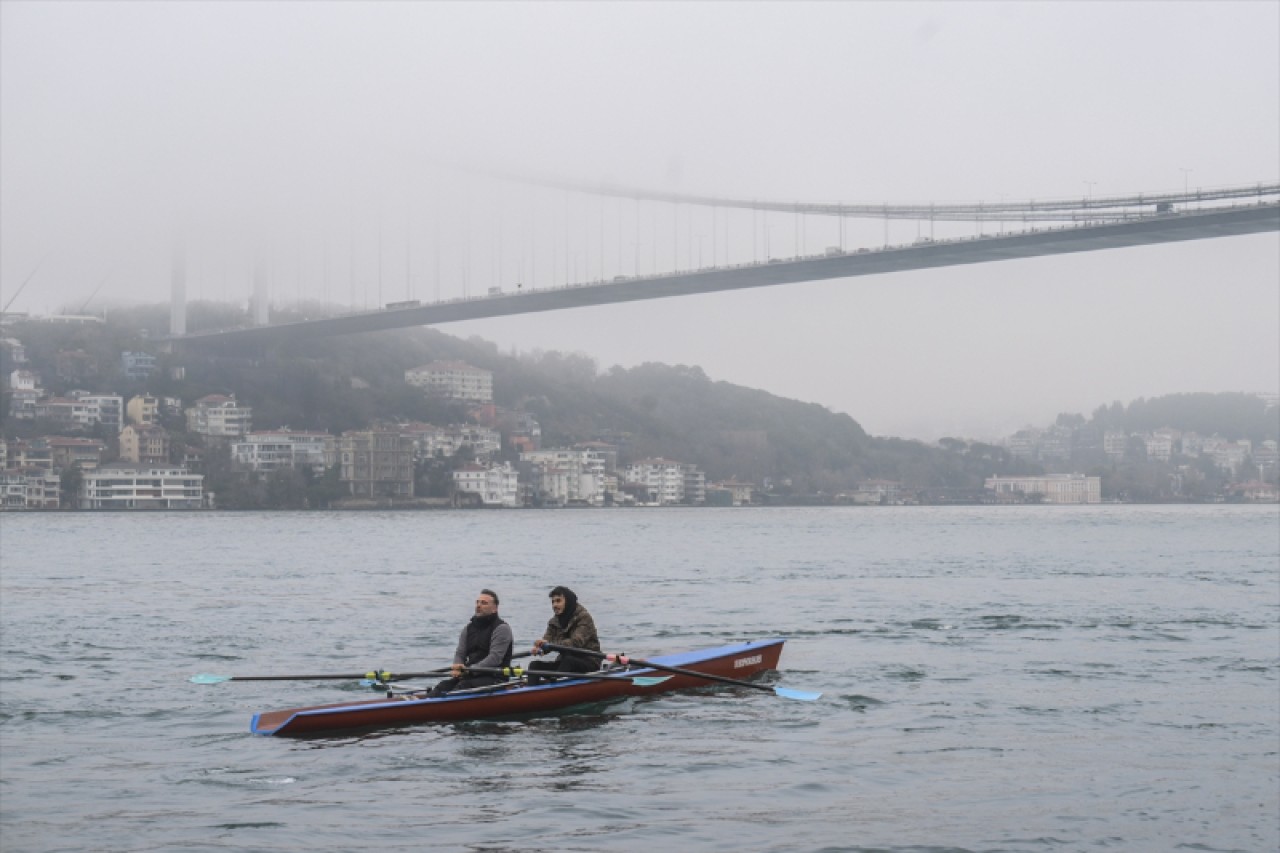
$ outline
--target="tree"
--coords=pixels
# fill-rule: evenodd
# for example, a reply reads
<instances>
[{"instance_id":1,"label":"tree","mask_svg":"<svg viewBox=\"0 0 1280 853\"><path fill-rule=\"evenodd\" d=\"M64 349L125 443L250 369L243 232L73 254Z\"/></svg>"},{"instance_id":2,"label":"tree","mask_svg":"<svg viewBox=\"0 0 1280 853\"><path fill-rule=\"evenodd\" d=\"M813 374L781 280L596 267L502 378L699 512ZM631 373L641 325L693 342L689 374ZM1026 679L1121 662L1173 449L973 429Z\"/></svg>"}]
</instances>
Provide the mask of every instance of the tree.
<instances>
[{"instance_id":1,"label":"tree","mask_svg":"<svg viewBox=\"0 0 1280 853\"><path fill-rule=\"evenodd\" d=\"M60 476L60 484L61 506L65 508L76 508L79 504L79 499L84 479L79 463L75 463L63 470Z\"/></svg>"}]
</instances>

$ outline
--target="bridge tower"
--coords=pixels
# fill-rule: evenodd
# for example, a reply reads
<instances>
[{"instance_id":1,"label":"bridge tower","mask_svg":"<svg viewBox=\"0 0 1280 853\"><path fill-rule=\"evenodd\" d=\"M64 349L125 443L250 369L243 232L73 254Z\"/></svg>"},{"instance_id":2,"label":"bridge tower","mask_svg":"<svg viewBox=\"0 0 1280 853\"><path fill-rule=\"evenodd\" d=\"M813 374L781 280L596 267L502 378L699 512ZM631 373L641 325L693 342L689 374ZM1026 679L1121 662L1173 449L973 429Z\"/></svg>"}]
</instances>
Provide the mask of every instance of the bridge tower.
<instances>
[{"instance_id":1,"label":"bridge tower","mask_svg":"<svg viewBox=\"0 0 1280 853\"><path fill-rule=\"evenodd\" d=\"M171 275L170 336L180 336L186 334L186 278L185 251L181 241L176 239L173 247Z\"/></svg>"},{"instance_id":2,"label":"bridge tower","mask_svg":"<svg viewBox=\"0 0 1280 853\"><path fill-rule=\"evenodd\" d=\"M255 260L254 271L254 288L251 308L253 325L266 327L269 323L268 288L265 258L260 251Z\"/></svg>"}]
</instances>

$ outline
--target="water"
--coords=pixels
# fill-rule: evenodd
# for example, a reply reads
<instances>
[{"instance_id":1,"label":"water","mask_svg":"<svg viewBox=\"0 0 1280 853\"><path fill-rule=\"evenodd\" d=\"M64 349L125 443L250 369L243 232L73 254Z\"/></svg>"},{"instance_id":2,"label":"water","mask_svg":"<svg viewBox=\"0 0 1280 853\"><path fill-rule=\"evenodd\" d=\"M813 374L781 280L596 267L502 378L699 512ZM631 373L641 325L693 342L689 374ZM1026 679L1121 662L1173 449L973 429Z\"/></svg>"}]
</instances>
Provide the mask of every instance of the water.
<instances>
[{"instance_id":1,"label":"water","mask_svg":"<svg viewBox=\"0 0 1280 853\"><path fill-rule=\"evenodd\" d=\"M1276 507L1103 507L674 510L273 514L6 515L0 522L0 846L6 851L256 850L635 851L641 850L812 851L1276 850L1280 842L1280 519ZM553 718L426 727L299 741L248 735L253 711L366 697L359 685L336 682L188 684L189 675L424 669L444 665L480 586L496 588L521 648L542 632L550 586L570 585L594 614L607 650L651 655L776 634L790 638L782 658L783 684L825 692L812 704L731 688L654 696Z\"/></svg>"}]
</instances>

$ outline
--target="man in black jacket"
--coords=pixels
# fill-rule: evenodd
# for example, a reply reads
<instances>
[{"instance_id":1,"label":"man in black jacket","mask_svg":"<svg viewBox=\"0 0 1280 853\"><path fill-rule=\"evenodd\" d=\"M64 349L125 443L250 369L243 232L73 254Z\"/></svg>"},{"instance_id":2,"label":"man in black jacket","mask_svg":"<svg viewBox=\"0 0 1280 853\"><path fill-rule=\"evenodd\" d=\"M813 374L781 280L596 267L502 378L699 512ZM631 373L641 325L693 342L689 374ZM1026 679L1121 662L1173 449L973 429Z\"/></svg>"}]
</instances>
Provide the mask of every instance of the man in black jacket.
<instances>
[{"instance_id":1,"label":"man in black jacket","mask_svg":"<svg viewBox=\"0 0 1280 853\"><path fill-rule=\"evenodd\" d=\"M475 602L475 614L461 632L455 653L450 677L436 684L428 695L432 697L442 696L452 691L492 685L504 681L501 677L489 674L467 674L466 669L470 667L495 669L510 666L513 653L513 636L510 626L498 616L499 599L496 593L488 589L482 589Z\"/></svg>"}]
</instances>

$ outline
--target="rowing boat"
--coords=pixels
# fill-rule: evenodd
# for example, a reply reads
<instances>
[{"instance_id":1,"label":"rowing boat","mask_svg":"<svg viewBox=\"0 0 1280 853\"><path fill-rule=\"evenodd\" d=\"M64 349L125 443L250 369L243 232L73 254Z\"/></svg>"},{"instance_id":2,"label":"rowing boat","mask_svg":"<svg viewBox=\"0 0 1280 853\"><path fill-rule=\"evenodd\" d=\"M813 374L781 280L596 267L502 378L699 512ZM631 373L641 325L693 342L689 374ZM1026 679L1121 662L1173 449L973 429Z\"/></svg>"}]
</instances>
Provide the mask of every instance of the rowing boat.
<instances>
[{"instance_id":1,"label":"rowing boat","mask_svg":"<svg viewBox=\"0 0 1280 853\"><path fill-rule=\"evenodd\" d=\"M616 678L587 680L575 678L534 685L516 681L493 688L464 691L436 698L420 698L412 695L262 712L254 715L249 729L253 734L273 736L298 736L354 729L370 729L414 724L449 722L536 715L560 711L570 707L680 689L708 686L709 682L694 675L677 674L653 686L639 686L629 678L658 672L657 668L642 667L618 673ZM774 638L649 658L649 663L707 675L745 679L776 668L785 640Z\"/></svg>"}]
</instances>

